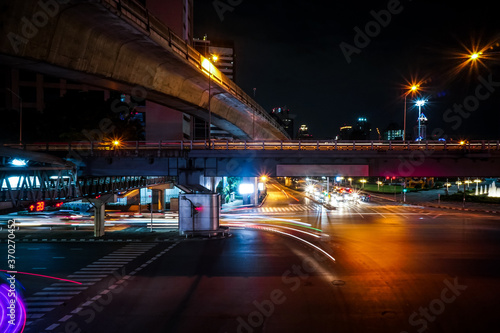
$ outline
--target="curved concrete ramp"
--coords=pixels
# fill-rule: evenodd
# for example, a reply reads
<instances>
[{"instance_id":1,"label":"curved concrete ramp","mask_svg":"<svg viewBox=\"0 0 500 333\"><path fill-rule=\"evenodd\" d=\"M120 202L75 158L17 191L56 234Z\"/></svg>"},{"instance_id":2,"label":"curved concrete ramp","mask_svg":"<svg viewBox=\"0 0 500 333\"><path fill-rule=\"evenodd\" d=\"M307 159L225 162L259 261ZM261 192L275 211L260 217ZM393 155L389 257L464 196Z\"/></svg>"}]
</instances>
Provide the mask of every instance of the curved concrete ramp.
<instances>
[{"instance_id":1,"label":"curved concrete ramp","mask_svg":"<svg viewBox=\"0 0 500 333\"><path fill-rule=\"evenodd\" d=\"M152 101L205 120L209 120L209 75L202 65L203 57L147 12L143 7L131 0L76 1L72 0L23 0L11 1L1 0L2 9L0 13L1 22L0 61L9 65L69 79L112 90L116 90ZM211 72L211 120L213 124L241 139L269 139L288 140L287 134L268 114L234 83L214 68ZM255 116L255 129L253 121Z\"/></svg>"}]
</instances>

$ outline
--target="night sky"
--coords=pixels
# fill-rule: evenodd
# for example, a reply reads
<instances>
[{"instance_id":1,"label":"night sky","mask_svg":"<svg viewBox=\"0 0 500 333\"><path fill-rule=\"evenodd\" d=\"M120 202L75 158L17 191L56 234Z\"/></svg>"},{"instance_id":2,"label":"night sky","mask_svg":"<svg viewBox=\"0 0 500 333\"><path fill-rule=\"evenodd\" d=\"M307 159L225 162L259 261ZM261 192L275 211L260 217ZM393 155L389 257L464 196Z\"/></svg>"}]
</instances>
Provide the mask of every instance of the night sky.
<instances>
[{"instance_id":1,"label":"night sky","mask_svg":"<svg viewBox=\"0 0 500 333\"><path fill-rule=\"evenodd\" d=\"M408 1L339 1L251 0L194 0L194 38L202 38L205 33L212 40L234 40L236 50L236 83L251 96L256 87L256 101L268 111L277 106L286 106L295 117L295 128L306 123L315 138L333 138L341 125L354 123L358 117L367 117L374 131L378 127L381 132L392 122L398 122L402 128L404 110L403 87L410 81L422 81L422 95L429 100L423 111L429 120L427 133L443 131L448 138L489 139L500 139L500 73L496 59L500 57L499 34L500 17L491 1L458 2ZM488 57L459 69L464 60L459 55L478 48L484 50L483 55ZM415 125L418 111L410 94L407 101L407 132ZM368 23L369 41L360 38L355 42L355 26L365 33ZM340 46L342 42L347 53L351 52L349 64ZM370 22L375 20L372 11L379 14L379 20L384 24ZM464 105L461 112L454 110L454 104ZM487 88L483 82L490 80Z\"/></svg>"}]
</instances>

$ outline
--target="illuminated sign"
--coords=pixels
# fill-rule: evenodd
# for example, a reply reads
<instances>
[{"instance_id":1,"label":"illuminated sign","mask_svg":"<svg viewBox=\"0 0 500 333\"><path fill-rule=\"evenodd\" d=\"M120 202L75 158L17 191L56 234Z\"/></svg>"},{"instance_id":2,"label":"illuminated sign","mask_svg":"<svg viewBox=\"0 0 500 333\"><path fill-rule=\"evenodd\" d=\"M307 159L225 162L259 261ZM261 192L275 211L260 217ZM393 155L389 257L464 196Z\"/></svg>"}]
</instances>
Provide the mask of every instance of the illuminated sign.
<instances>
[{"instance_id":1,"label":"illuminated sign","mask_svg":"<svg viewBox=\"0 0 500 333\"><path fill-rule=\"evenodd\" d=\"M34 204L30 205L28 209L29 212L37 212L44 211L45 207L45 202L41 201L39 201Z\"/></svg>"},{"instance_id":2,"label":"illuminated sign","mask_svg":"<svg viewBox=\"0 0 500 333\"><path fill-rule=\"evenodd\" d=\"M246 183L241 183L239 186L239 193L242 194L250 194L254 193L255 189L254 188L254 184Z\"/></svg>"}]
</instances>

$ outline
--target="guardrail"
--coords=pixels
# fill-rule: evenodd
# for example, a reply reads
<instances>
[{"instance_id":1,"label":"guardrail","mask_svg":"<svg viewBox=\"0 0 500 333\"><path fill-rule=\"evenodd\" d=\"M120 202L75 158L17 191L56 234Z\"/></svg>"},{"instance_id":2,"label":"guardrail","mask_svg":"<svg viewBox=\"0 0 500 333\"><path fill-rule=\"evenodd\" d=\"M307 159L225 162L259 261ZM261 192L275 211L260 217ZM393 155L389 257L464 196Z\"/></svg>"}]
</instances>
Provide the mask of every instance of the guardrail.
<instances>
[{"instance_id":1,"label":"guardrail","mask_svg":"<svg viewBox=\"0 0 500 333\"><path fill-rule=\"evenodd\" d=\"M117 12L120 16L136 26L145 34L154 40L160 45L170 48L178 54L196 67L202 72L206 72L202 66L203 56L186 42L175 34L157 18L149 13L147 9L139 3L133 0L100 0L107 8ZM289 139L288 134L278 122L273 118L257 103L237 85L215 67L215 73L211 73L212 77L215 81L239 100L253 110L254 110L256 115L261 117L270 123Z\"/></svg>"},{"instance_id":2,"label":"guardrail","mask_svg":"<svg viewBox=\"0 0 500 333\"><path fill-rule=\"evenodd\" d=\"M388 151L423 150L446 151L500 151L500 140L492 141L483 140L479 141L472 141L464 143L454 142L428 141L417 142L411 141L328 141L321 140L293 141L262 141L196 140L184 141L161 141L157 142L135 141L120 142L116 145L111 142L91 142L87 141L63 143L55 142L24 144L4 144L5 147L17 148L32 151L53 152L86 151L92 154L99 151L136 152L146 150L155 150L159 151L166 150L188 151L199 150L262 150L327 151Z\"/></svg>"}]
</instances>

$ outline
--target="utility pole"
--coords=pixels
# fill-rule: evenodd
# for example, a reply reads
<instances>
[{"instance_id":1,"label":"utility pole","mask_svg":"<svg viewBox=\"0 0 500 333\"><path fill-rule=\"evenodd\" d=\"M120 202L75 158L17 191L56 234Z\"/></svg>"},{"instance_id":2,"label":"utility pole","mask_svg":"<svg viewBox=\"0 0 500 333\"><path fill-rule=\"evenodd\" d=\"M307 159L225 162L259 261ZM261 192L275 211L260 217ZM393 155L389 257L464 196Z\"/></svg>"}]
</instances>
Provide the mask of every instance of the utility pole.
<instances>
[{"instance_id":1,"label":"utility pole","mask_svg":"<svg viewBox=\"0 0 500 333\"><path fill-rule=\"evenodd\" d=\"M253 110L253 119L252 123L253 121L252 128L252 140L255 140L255 107ZM255 100L256 92L256 88L253 88L253 96Z\"/></svg>"}]
</instances>

